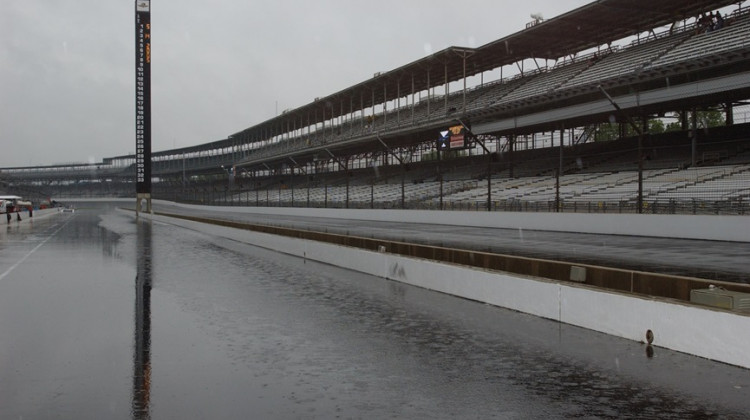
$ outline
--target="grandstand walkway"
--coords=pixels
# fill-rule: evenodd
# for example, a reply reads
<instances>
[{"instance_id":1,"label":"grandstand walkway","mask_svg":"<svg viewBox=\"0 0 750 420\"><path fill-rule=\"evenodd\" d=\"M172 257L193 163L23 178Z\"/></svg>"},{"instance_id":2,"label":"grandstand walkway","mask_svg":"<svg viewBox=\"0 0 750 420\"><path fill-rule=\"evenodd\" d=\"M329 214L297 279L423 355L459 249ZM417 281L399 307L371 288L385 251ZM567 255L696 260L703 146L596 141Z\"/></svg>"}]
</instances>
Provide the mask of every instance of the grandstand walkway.
<instances>
[{"instance_id":1,"label":"grandstand walkway","mask_svg":"<svg viewBox=\"0 0 750 420\"><path fill-rule=\"evenodd\" d=\"M399 241L466 249L611 267L736 282L750 282L750 241L745 243L629 236L621 236L560 232L537 231L420 224L369 221L308 217L274 216L231 212L219 207L203 209L189 209L179 206L159 202L154 205L154 211L260 224Z\"/></svg>"},{"instance_id":2,"label":"grandstand walkway","mask_svg":"<svg viewBox=\"0 0 750 420\"><path fill-rule=\"evenodd\" d=\"M750 384L747 370L518 313L310 261L295 258L164 223L139 220L112 205L87 203L76 210L0 228L0 418L97 418L122 419L207 418L454 418L553 419L578 418L741 419L750 411Z\"/></svg>"}]
</instances>

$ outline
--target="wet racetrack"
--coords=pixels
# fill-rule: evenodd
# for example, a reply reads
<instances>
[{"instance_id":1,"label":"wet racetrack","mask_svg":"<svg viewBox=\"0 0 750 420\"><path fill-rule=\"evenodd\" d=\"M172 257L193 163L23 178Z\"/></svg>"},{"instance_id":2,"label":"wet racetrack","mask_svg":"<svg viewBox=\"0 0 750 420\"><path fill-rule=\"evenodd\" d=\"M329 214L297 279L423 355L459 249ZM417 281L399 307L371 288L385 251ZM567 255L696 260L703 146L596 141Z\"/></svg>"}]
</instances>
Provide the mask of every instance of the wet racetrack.
<instances>
[{"instance_id":1,"label":"wet racetrack","mask_svg":"<svg viewBox=\"0 0 750 420\"><path fill-rule=\"evenodd\" d=\"M0 234L0 418L155 419L188 418L477 418L524 419L551 418L745 418L750 410L750 371L561 324L273 252L157 222L141 220L102 203L68 213L8 226Z\"/></svg>"}]
</instances>

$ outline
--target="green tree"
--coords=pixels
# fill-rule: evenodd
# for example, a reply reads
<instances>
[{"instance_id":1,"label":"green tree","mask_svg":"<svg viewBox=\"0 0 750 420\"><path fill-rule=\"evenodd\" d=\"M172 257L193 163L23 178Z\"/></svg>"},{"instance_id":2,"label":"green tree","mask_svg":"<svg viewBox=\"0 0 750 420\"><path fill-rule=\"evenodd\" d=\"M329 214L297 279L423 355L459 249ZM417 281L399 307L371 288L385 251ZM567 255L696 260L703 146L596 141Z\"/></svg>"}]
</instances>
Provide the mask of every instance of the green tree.
<instances>
[{"instance_id":1,"label":"green tree","mask_svg":"<svg viewBox=\"0 0 750 420\"><path fill-rule=\"evenodd\" d=\"M615 123L605 123L598 126L595 137L596 141L606 141L617 140L620 135L620 131L619 124ZM659 134L664 132L665 130L664 122L660 119L652 119L648 121L648 133L653 134ZM638 135L637 131L629 124L624 124L625 137L634 137Z\"/></svg>"},{"instance_id":2,"label":"green tree","mask_svg":"<svg viewBox=\"0 0 750 420\"><path fill-rule=\"evenodd\" d=\"M663 120L656 118L658 119L655 119L649 120L648 125L649 126L648 130L650 134L660 134L665 132L665 125L663 121Z\"/></svg>"},{"instance_id":3,"label":"green tree","mask_svg":"<svg viewBox=\"0 0 750 420\"><path fill-rule=\"evenodd\" d=\"M719 109L710 109L704 110L697 111L696 118L697 129L704 129L713 127L724 126L726 121L724 113ZM675 112L672 116L678 120L668 124L666 128L666 132L678 131L682 131L682 124L680 120L680 113ZM687 113L688 127L691 127L693 119L693 115L692 111Z\"/></svg>"},{"instance_id":4,"label":"green tree","mask_svg":"<svg viewBox=\"0 0 750 420\"><path fill-rule=\"evenodd\" d=\"M726 122L724 113L717 109L712 109L710 110L702 111L698 111L698 128L708 128L720 126L724 126Z\"/></svg>"},{"instance_id":5,"label":"green tree","mask_svg":"<svg viewBox=\"0 0 750 420\"><path fill-rule=\"evenodd\" d=\"M615 123L606 123L598 125L595 135L595 141L607 141L616 140L619 136L619 125Z\"/></svg>"},{"instance_id":6,"label":"green tree","mask_svg":"<svg viewBox=\"0 0 750 420\"><path fill-rule=\"evenodd\" d=\"M674 121L667 124L665 128L665 132L672 132L681 131L682 129L682 125L680 121L678 120L679 121Z\"/></svg>"}]
</instances>

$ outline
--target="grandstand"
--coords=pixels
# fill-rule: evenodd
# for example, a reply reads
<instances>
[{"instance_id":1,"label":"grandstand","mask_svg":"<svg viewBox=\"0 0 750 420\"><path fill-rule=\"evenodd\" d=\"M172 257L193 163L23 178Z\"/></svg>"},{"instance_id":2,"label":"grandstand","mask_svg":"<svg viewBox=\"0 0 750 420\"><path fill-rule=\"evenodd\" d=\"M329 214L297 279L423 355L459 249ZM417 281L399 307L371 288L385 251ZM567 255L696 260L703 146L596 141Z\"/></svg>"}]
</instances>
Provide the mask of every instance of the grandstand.
<instances>
[{"instance_id":1,"label":"grandstand","mask_svg":"<svg viewBox=\"0 0 750 420\"><path fill-rule=\"evenodd\" d=\"M750 128L745 103L750 94L750 10L736 1L683 1L603 0L589 4L477 48L452 47L361 82L219 140L197 146L153 153L153 197L182 201L228 205L498 210L739 214L750 214ZM104 159L101 163L0 169L0 178L10 193L18 189L55 197L134 196L134 155ZM467 142L454 149L438 150L437 138L452 125L469 128ZM721 9L726 15L726 27L709 32L696 23L698 14ZM710 126L702 117L710 113L721 116L719 123ZM659 132L656 122L671 128Z\"/></svg>"}]
</instances>

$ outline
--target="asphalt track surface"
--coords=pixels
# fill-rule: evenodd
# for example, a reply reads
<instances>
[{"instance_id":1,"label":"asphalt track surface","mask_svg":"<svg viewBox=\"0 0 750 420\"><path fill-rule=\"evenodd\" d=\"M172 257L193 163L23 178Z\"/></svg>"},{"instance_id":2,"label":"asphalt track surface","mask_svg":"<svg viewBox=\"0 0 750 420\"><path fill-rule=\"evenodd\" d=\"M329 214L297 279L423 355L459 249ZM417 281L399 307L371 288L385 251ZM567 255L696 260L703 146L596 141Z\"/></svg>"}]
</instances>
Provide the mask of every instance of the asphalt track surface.
<instances>
[{"instance_id":1,"label":"asphalt track surface","mask_svg":"<svg viewBox=\"0 0 750 420\"><path fill-rule=\"evenodd\" d=\"M349 219L246 214L227 211L219 207L206 210L187 209L176 205L157 203L154 207L154 211L324 232L490 252L511 255L555 260L716 280L746 283L750 282L750 241L742 243L734 242L573 233L512 229L502 229L391 222L378 222Z\"/></svg>"},{"instance_id":2,"label":"asphalt track surface","mask_svg":"<svg viewBox=\"0 0 750 420\"><path fill-rule=\"evenodd\" d=\"M136 218L112 205L94 204L76 211L0 228L0 418L17 419L75 418L80 419L204 419L208 418L321 419L395 418L412 419L570 419L745 419L750 411L750 371L659 348L657 335L654 347L499 308L246 245L211 233L200 233L165 223Z\"/></svg>"}]
</instances>

